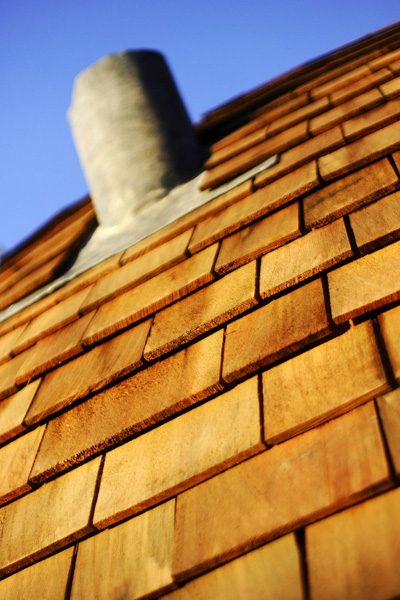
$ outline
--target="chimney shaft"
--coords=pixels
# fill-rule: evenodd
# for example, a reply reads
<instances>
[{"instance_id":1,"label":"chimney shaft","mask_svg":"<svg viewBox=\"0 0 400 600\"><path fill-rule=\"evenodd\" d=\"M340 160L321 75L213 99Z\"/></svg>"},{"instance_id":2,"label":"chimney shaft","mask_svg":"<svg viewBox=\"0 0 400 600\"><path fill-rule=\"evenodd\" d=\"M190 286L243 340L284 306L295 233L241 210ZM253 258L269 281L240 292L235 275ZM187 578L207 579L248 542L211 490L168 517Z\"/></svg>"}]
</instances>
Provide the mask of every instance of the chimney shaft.
<instances>
[{"instance_id":1,"label":"chimney shaft","mask_svg":"<svg viewBox=\"0 0 400 600\"><path fill-rule=\"evenodd\" d=\"M68 115L72 131L99 221L104 226L118 225L130 220L147 205L164 197L173 187L193 177L201 166L201 153L198 141L165 60L159 53L152 51L129 51L107 56L79 74L75 80L71 104Z\"/></svg>"}]
</instances>

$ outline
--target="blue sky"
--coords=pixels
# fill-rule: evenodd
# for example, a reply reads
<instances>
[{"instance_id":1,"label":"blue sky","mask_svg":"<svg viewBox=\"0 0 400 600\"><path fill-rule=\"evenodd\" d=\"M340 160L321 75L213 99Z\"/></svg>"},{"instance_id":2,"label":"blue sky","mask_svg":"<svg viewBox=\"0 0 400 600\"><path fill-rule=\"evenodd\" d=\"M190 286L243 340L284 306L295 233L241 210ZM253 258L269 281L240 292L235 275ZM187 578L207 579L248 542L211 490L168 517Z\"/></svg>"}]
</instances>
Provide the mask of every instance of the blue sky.
<instances>
[{"instance_id":1,"label":"blue sky","mask_svg":"<svg viewBox=\"0 0 400 600\"><path fill-rule=\"evenodd\" d=\"M236 95L249 90L301 63L400 19L399 0L318 0L133 0L0 0L0 125L2 136L0 147L0 244L7 249L12 248L62 208L84 196L87 188L73 144L65 114L69 106L74 76L104 55L126 49L150 48L160 50L167 58L192 119L198 121L202 114Z\"/></svg>"}]
</instances>

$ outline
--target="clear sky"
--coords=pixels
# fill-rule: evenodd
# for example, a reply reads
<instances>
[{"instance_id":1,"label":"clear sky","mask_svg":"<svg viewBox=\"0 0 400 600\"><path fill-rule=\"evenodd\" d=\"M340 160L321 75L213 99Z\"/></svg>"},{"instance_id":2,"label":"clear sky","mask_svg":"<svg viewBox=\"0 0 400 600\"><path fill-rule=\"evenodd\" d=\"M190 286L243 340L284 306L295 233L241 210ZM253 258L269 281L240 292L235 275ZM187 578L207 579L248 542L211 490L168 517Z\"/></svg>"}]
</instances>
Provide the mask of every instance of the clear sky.
<instances>
[{"instance_id":1,"label":"clear sky","mask_svg":"<svg viewBox=\"0 0 400 600\"><path fill-rule=\"evenodd\" d=\"M65 114L69 105L74 77L82 70L106 54L126 49L150 48L159 50L167 57L191 117L196 122L205 112L235 96L259 85L301 63L400 19L400 0L88 0L0 0L0 122L2 142L0 146L0 244L7 249L12 248L62 208L86 195L87 188L73 144Z\"/></svg>"}]
</instances>

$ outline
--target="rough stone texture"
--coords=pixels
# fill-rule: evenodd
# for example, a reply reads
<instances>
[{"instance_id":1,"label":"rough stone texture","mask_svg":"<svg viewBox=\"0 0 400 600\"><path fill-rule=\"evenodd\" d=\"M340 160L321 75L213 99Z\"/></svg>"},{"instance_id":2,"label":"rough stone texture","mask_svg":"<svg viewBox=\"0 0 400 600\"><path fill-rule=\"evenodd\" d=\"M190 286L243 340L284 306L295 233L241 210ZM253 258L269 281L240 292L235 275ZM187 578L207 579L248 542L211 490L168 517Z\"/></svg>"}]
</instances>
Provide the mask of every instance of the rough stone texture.
<instances>
[{"instance_id":1,"label":"rough stone texture","mask_svg":"<svg viewBox=\"0 0 400 600\"><path fill-rule=\"evenodd\" d=\"M400 147L400 123L394 123L374 132L319 159L320 175L327 181L345 174L396 150Z\"/></svg>"},{"instance_id":2,"label":"rough stone texture","mask_svg":"<svg viewBox=\"0 0 400 600\"><path fill-rule=\"evenodd\" d=\"M397 597L400 593L400 572L398 566L398 557L400 553L400 490L394 490L313 525L306 529L306 540L311 598L315 600L322 598L326 600L366 600L379 600Z\"/></svg>"},{"instance_id":3,"label":"rough stone texture","mask_svg":"<svg viewBox=\"0 0 400 600\"><path fill-rule=\"evenodd\" d=\"M34 396L42 380L37 380L3 401L0 405L0 444L14 437L23 431L25 428L23 421Z\"/></svg>"},{"instance_id":4,"label":"rough stone texture","mask_svg":"<svg viewBox=\"0 0 400 600\"><path fill-rule=\"evenodd\" d=\"M152 360L208 331L243 312L257 303L255 296L256 270L256 264L255 261L209 285L205 288L156 314L144 352L144 359Z\"/></svg>"},{"instance_id":5,"label":"rough stone texture","mask_svg":"<svg viewBox=\"0 0 400 600\"><path fill-rule=\"evenodd\" d=\"M110 530L105 531L80 543L79 545L71 592L71 600L120 600L124 598L134 600L155 592L161 593L171 588L173 583L171 572L174 530L175 499L165 503Z\"/></svg>"},{"instance_id":6,"label":"rough stone texture","mask_svg":"<svg viewBox=\"0 0 400 600\"><path fill-rule=\"evenodd\" d=\"M216 261L215 270L219 275L221 275L272 250L301 235L299 220L299 213L298 204L295 203L262 220L257 222L227 238L222 241L221 248Z\"/></svg>"},{"instance_id":7,"label":"rough stone texture","mask_svg":"<svg viewBox=\"0 0 400 600\"><path fill-rule=\"evenodd\" d=\"M31 486L28 483L28 478L38 449L46 427L42 426L28 433L0 449L0 504L3 504L15 498L30 490Z\"/></svg>"},{"instance_id":8,"label":"rough stone texture","mask_svg":"<svg viewBox=\"0 0 400 600\"><path fill-rule=\"evenodd\" d=\"M357 245L361 251L366 251L374 249L387 243L395 240L400 237L400 193L396 192L350 215L350 221Z\"/></svg>"},{"instance_id":9,"label":"rough stone texture","mask_svg":"<svg viewBox=\"0 0 400 600\"><path fill-rule=\"evenodd\" d=\"M93 521L96 528L104 528L117 521L139 512L174 495L179 492L264 449L261 437L257 378L253 378L221 396L139 437L107 454Z\"/></svg>"},{"instance_id":10,"label":"rough stone texture","mask_svg":"<svg viewBox=\"0 0 400 600\"><path fill-rule=\"evenodd\" d=\"M97 395L53 420L49 424L36 461L32 470L31 479L40 481L77 463L107 447L166 418L222 389L220 382L221 359L223 336L222 331L212 335L165 360L161 361L102 393Z\"/></svg>"},{"instance_id":11,"label":"rough stone texture","mask_svg":"<svg viewBox=\"0 0 400 600\"><path fill-rule=\"evenodd\" d=\"M350 257L352 252L344 223L341 219L321 229L316 230L264 256L261 261L260 284L260 293L263 298L268 297L296 284Z\"/></svg>"},{"instance_id":12,"label":"rough stone texture","mask_svg":"<svg viewBox=\"0 0 400 600\"><path fill-rule=\"evenodd\" d=\"M190 252L195 252L217 240L236 231L240 228L282 206L302 194L314 188L318 182L315 164L311 164L296 171L284 178L255 193L243 200L234 204L223 211L201 222L196 228L189 246Z\"/></svg>"},{"instance_id":13,"label":"rough stone texture","mask_svg":"<svg viewBox=\"0 0 400 600\"><path fill-rule=\"evenodd\" d=\"M332 315L333 320L338 323L348 320L400 298L400 263L399 258L400 242L396 242L373 253L360 258L329 273L328 278Z\"/></svg>"},{"instance_id":14,"label":"rough stone texture","mask_svg":"<svg viewBox=\"0 0 400 600\"><path fill-rule=\"evenodd\" d=\"M367 167L345 177L312 194L304 199L304 217L306 228L321 226L362 206L392 191L399 186L399 180L388 160L384 160Z\"/></svg>"},{"instance_id":15,"label":"rough stone texture","mask_svg":"<svg viewBox=\"0 0 400 600\"><path fill-rule=\"evenodd\" d=\"M101 304L138 285L144 281L173 266L185 258L185 252L192 234L192 230L188 230L182 234L148 252L98 280L85 300L81 308L81 312L86 312L98 307Z\"/></svg>"},{"instance_id":16,"label":"rough stone texture","mask_svg":"<svg viewBox=\"0 0 400 600\"><path fill-rule=\"evenodd\" d=\"M236 600L250 599L255 600L303 600L303 595L299 554L294 535L290 534L280 539L276 540L190 582L183 587L165 596L163 600Z\"/></svg>"},{"instance_id":17,"label":"rough stone texture","mask_svg":"<svg viewBox=\"0 0 400 600\"><path fill-rule=\"evenodd\" d=\"M27 424L33 424L60 410L74 401L87 395L105 386L125 374L132 372L142 364L142 354L151 323L147 321L101 345L97 346L93 349L70 362L49 373L45 376L26 417Z\"/></svg>"},{"instance_id":18,"label":"rough stone texture","mask_svg":"<svg viewBox=\"0 0 400 600\"><path fill-rule=\"evenodd\" d=\"M90 344L125 327L134 322L186 295L207 283L214 278L211 272L218 246L214 245L200 253L129 291L101 306L96 313L87 330L84 342Z\"/></svg>"},{"instance_id":19,"label":"rough stone texture","mask_svg":"<svg viewBox=\"0 0 400 600\"><path fill-rule=\"evenodd\" d=\"M400 306L379 315L379 322L389 357L396 379L400 382Z\"/></svg>"},{"instance_id":20,"label":"rough stone texture","mask_svg":"<svg viewBox=\"0 0 400 600\"><path fill-rule=\"evenodd\" d=\"M6 600L21 600L25 599L34 600L65 600L67 585L74 549L73 547L64 551L25 569L0 582L0 597Z\"/></svg>"},{"instance_id":21,"label":"rough stone texture","mask_svg":"<svg viewBox=\"0 0 400 600\"><path fill-rule=\"evenodd\" d=\"M2 543L0 547L0 575L9 574L21 567L29 564L38 559L46 556L56 549L66 545L88 533L92 528L89 524L89 517L92 504L96 480L100 464L99 458L46 485L18 500L0 509L0 523L2 527Z\"/></svg>"},{"instance_id":22,"label":"rough stone texture","mask_svg":"<svg viewBox=\"0 0 400 600\"><path fill-rule=\"evenodd\" d=\"M177 501L175 547L173 572L178 579L200 573L261 543L338 510L343 507L368 496L379 488L388 484L389 474L373 402L328 423L273 448L179 495Z\"/></svg>"},{"instance_id":23,"label":"rough stone texture","mask_svg":"<svg viewBox=\"0 0 400 600\"><path fill-rule=\"evenodd\" d=\"M321 280L316 280L278 299L227 326L223 365L223 380L230 382L278 359L324 336L330 329L329 321L326 313L324 295Z\"/></svg>"},{"instance_id":24,"label":"rough stone texture","mask_svg":"<svg viewBox=\"0 0 400 600\"><path fill-rule=\"evenodd\" d=\"M278 443L373 398L378 394L387 391L389 387L374 336L372 324L368 322L352 328L342 335L316 347L263 373L264 419L265 440L269 443Z\"/></svg>"},{"instance_id":25,"label":"rough stone texture","mask_svg":"<svg viewBox=\"0 0 400 600\"><path fill-rule=\"evenodd\" d=\"M94 202L99 220L105 227L125 222L147 205L165 196L167 192L178 184L193 176L200 163L200 150L191 123L164 58L154 51L128 51L106 56L79 74L75 81L71 105L68 115L78 151Z\"/></svg>"}]
</instances>

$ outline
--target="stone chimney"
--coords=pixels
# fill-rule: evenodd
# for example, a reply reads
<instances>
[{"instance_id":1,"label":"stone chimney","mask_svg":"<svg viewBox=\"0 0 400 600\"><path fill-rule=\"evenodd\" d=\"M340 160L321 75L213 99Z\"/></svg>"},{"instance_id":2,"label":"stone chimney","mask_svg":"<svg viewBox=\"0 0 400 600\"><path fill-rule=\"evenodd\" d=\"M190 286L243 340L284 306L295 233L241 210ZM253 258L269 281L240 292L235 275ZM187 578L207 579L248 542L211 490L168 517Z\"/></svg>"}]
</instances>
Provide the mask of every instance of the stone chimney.
<instances>
[{"instance_id":1,"label":"stone chimney","mask_svg":"<svg viewBox=\"0 0 400 600\"><path fill-rule=\"evenodd\" d=\"M79 74L75 80L71 105L67 113L81 162L100 224L105 227L123 224L134 219L135 215L150 204L164 197L171 189L196 175L201 166L201 150L191 123L164 58L157 52L144 50L122 52L105 57Z\"/></svg>"}]
</instances>

